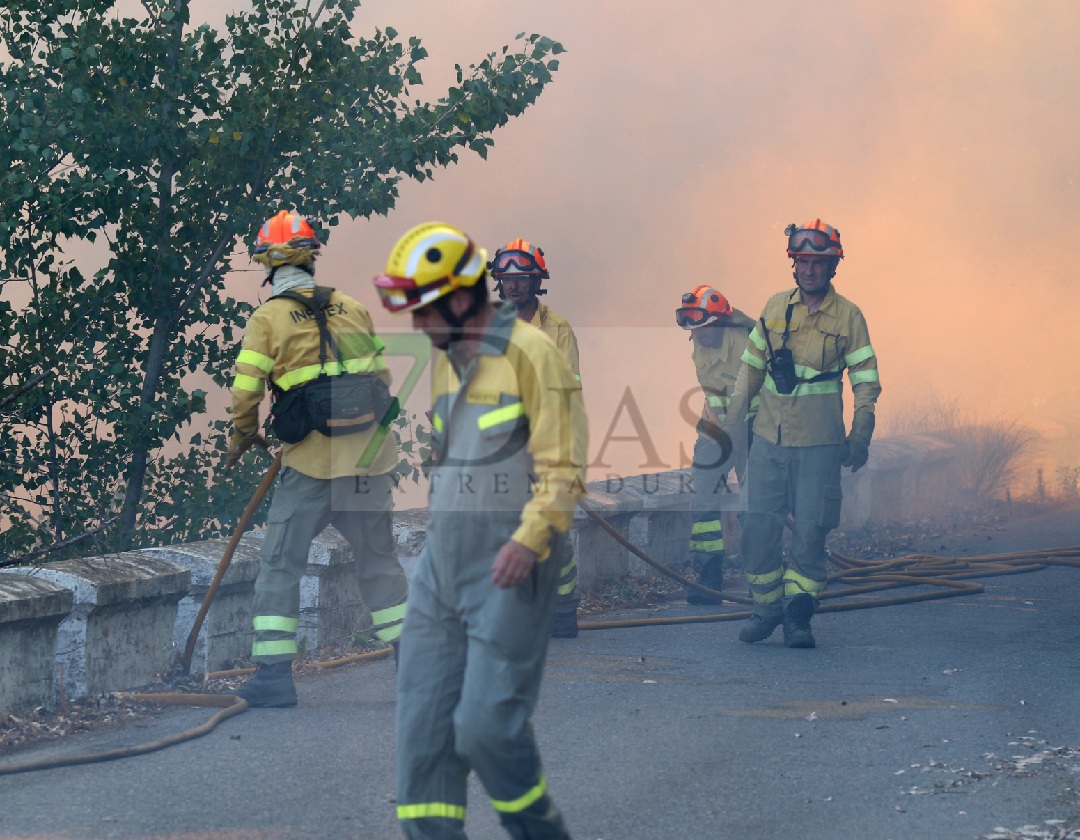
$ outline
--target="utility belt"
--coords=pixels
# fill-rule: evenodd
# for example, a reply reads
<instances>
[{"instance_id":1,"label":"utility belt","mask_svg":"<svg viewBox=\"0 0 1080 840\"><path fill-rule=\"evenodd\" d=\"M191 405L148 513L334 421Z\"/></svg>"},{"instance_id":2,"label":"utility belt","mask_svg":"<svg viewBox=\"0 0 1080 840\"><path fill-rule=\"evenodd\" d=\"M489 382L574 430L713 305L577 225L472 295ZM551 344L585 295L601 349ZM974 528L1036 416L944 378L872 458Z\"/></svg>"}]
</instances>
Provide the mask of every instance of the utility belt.
<instances>
[{"instance_id":1,"label":"utility belt","mask_svg":"<svg viewBox=\"0 0 1080 840\"><path fill-rule=\"evenodd\" d=\"M786 310L784 331L782 335L782 347L774 351L763 314L760 320L768 351L767 368L778 393L789 396L800 384L811 383L840 379L846 366L842 364L838 370L822 373L808 379L801 378L797 375L792 351L786 346L790 333L790 322L795 300L791 299ZM792 299L797 292L792 292Z\"/></svg>"},{"instance_id":2,"label":"utility belt","mask_svg":"<svg viewBox=\"0 0 1080 840\"><path fill-rule=\"evenodd\" d=\"M392 397L385 382L374 374L343 373L332 375L323 372L313 380L285 391L272 384L274 397L271 426L276 436L285 443L298 443L314 431L327 436L347 435L362 432L377 424L388 426L399 413L398 401ZM285 297L301 303L313 313L320 332L320 364L325 368L331 350L335 353L340 371L345 369L345 361L328 328L326 311L333 288L316 286L310 299L294 290L287 291L273 297Z\"/></svg>"}]
</instances>

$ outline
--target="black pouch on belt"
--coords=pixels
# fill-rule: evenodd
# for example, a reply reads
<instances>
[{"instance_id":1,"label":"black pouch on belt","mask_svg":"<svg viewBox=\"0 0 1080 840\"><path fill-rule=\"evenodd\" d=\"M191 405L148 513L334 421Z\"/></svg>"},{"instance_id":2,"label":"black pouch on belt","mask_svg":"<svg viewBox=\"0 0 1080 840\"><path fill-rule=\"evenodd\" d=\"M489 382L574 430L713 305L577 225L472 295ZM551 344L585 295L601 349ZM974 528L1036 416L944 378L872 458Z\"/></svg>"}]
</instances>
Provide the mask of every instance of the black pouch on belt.
<instances>
[{"instance_id":1,"label":"black pouch on belt","mask_svg":"<svg viewBox=\"0 0 1080 840\"><path fill-rule=\"evenodd\" d=\"M398 415L386 383L375 374L341 373L332 376L323 373L311 381L284 392L276 392L273 410L272 428L280 440L287 443L298 443L314 430L328 436L352 434L364 431L378 423L387 424ZM295 300L310 310L316 321L320 335L320 364L325 367L333 354L339 370L346 365L337 343L329 330L326 313L333 288L316 286L310 299L294 291L283 292L276 296Z\"/></svg>"},{"instance_id":2,"label":"black pouch on belt","mask_svg":"<svg viewBox=\"0 0 1080 840\"><path fill-rule=\"evenodd\" d=\"M346 374L332 377L323 375L306 386L306 400L314 429L325 435L332 436L361 432L382 421L391 401L388 385L375 375L359 374Z\"/></svg>"}]
</instances>

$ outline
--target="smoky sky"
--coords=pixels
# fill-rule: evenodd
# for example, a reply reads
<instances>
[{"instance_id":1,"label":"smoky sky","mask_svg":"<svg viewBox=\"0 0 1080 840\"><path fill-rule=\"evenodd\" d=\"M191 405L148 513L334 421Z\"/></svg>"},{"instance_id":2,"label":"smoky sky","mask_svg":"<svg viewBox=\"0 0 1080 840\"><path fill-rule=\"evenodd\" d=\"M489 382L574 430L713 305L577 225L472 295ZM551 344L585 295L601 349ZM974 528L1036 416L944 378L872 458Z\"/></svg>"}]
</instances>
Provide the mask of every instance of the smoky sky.
<instances>
[{"instance_id":1,"label":"smoky sky","mask_svg":"<svg viewBox=\"0 0 1080 840\"><path fill-rule=\"evenodd\" d=\"M400 234L416 223L441 219L464 229L490 251L520 235L545 249L552 275L546 300L578 329L594 439L602 435L621 396L629 386L662 431L674 427L672 404L695 383L686 337L672 318L681 293L707 281L755 318L769 295L793 285L782 230L818 216L840 230L847 255L836 277L837 290L863 308L880 362L884 392L878 407L881 420L932 393L958 401L975 413L1019 418L1057 436L1080 421L1080 389L1076 375L1074 247L1080 225L1077 179L1080 172L1080 5L1070 0L914 0L910 2L752 3L717 0L652 4L575 0L455 2L374 0L358 10L356 32L392 26L405 38L418 35L429 52L416 98L437 99L454 80L454 64L472 65L522 32L541 32L566 46L553 82L534 106L497 132L487 162L470 153L426 184L405 183L391 216L336 226L320 261L320 280L355 295L371 309L380 330L406 329L408 320L383 313L369 284ZM230 292L255 301L258 274L238 273L229 279ZM197 0L192 15L220 25L222 5Z\"/></svg>"},{"instance_id":2,"label":"smoky sky","mask_svg":"<svg viewBox=\"0 0 1080 840\"><path fill-rule=\"evenodd\" d=\"M496 133L488 162L470 155L426 185L406 185L391 217L339 227L327 249L323 269L380 269L395 238L412 224L438 218L462 226L490 250L520 235L544 247L553 273L546 300L586 332L617 328L671 328L666 344L629 342L623 354L583 355L584 379L641 383L677 375L693 385L685 338L672 322L679 295L702 281L715 285L754 317L770 294L792 285L782 229L818 216L840 229L847 255L836 277L837 288L864 309L883 371L882 413L934 390L990 413L1077 415L1080 386L1061 381L1051 360L1072 357L1080 342L1062 320L1077 298L1071 250L1080 222L1077 182L1080 126L1080 6L1070 2L749 3L487 2L383 2L363 6L357 28L390 26L420 37L432 55L425 63L425 88L434 98L452 81L453 63L472 64L522 31L543 33L566 45L554 82L527 113ZM358 294L377 309L361 275ZM379 324L397 323L377 312Z\"/></svg>"}]
</instances>

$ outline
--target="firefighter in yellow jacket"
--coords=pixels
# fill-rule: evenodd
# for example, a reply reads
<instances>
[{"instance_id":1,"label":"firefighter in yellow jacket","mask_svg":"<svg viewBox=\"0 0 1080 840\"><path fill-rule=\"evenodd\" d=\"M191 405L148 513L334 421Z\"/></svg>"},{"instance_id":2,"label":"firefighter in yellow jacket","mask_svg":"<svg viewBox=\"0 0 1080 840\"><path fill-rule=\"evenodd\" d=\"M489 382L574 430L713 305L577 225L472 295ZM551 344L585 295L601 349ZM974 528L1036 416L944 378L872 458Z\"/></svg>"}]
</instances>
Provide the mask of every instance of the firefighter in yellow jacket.
<instances>
[{"instance_id":1,"label":"firefighter in yellow jacket","mask_svg":"<svg viewBox=\"0 0 1080 840\"><path fill-rule=\"evenodd\" d=\"M725 423L727 430L742 419L753 396L761 394L747 469L747 510L743 525L741 556L754 602L753 615L739 633L740 641L751 643L766 639L782 623L785 646L812 649L816 643L809 624L827 580L825 538L839 523L842 499L840 473L842 465L856 471L866 463L875 421L875 405L881 391L877 362L863 314L855 304L838 294L832 284L843 250L838 230L816 218L802 226L788 225L787 255L793 259L796 288L772 295L750 337ZM854 410L850 432L845 434L842 392L845 368L853 392ZM785 569L781 556L781 536L788 513L794 518L790 563Z\"/></svg>"},{"instance_id":2,"label":"firefighter in yellow jacket","mask_svg":"<svg viewBox=\"0 0 1080 840\"><path fill-rule=\"evenodd\" d=\"M374 280L387 310L411 313L414 328L424 332L439 351L432 375L434 465L430 475L430 518L425 547L412 581L400 652L397 713L398 817L409 840L465 840L467 775L475 769L507 833L518 840L566 840L570 837L550 795L530 722L537 699L556 603L559 571L553 560L553 542L569 530L576 502L584 495L587 429L579 385L563 355L545 334L517 318L514 307L489 302L483 251L461 231L439 222L410 229L392 249L385 274Z\"/></svg>"},{"instance_id":3,"label":"firefighter in yellow jacket","mask_svg":"<svg viewBox=\"0 0 1080 840\"><path fill-rule=\"evenodd\" d=\"M753 319L733 307L722 293L709 285L700 285L682 296L681 305L676 311L676 324L690 332L697 378L705 397L691 468L693 484L692 506L693 512L689 549L690 562L701 585L716 590L723 589L723 569L726 557L722 519L722 511L733 496L726 485L727 475L733 465L740 483L744 473L748 443L747 434L736 434L731 442L730 456L719 436L720 419L725 413L734 389ZM719 604L723 599L691 588L686 595L690 604ZM754 401L748 416L748 422L757 406Z\"/></svg>"},{"instance_id":4,"label":"firefighter in yellow jacket","mask_svg":"<svg viewBox=\"0 0 1080 840\"><path fill-rule=\"evenodd\" d=\"M520 319L536 327L550 337L567 360L576 379L580 382L579 350L576 336L568 321L548 306L539 301L538 297L547 293L542 281L550 277L544 250L519 237L497 251L488 266L496 291L502 300L507 301L514 306ZM559 542L554 560L559 565L560 573L556 611L552 632L554 638L573 638L578 635L577 610L580 603L580 596L577 590L577 564L569 538Z\"/></svg>"},{"instance_id":5,"label":"firefighter in yellow jacket","mask_svg":"<svg viewBox=\"0 0 1080 840\"><path fill-rule=\"evenodd\" d=\"M368 311L354 299L314 282L315 260L321 246L307 219L283 210L260 228L253 258L267 269L265 283L272 284L272 297L253 312L246 329L232 387L232 439L225 466L231 466L260 436L259 407L268 383L274 397L272 429L283 442L280 479L271 504L255 590L252 657L258 667L255 676L236 692L252 706L294 706L297 701L291 670L296 655L301 578L305 572L311 541L331 523L349 543L360 569L359 587L378 638L396 646L406 609L407 581L396 555L392 531L392 472L398 458L392 437L385 432L393 411L389 393L390 376Z\"/></svg>"}]
</instances>

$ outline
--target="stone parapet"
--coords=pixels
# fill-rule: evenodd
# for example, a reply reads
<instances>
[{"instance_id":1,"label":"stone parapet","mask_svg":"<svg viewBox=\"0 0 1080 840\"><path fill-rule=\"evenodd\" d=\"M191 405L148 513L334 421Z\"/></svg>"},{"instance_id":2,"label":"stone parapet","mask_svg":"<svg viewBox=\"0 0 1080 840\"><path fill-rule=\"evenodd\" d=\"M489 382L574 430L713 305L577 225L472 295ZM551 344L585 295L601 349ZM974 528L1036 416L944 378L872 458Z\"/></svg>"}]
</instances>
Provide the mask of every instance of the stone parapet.
<instances>
[{"instance_id":1,"label":"stone parapet","mask_svg":"<svg viewBox=\"0 0 1080 840\"><path fill-rule=\"evenodd\" d=\"M956 471L954 467L955 446L928 434L874 440L871 446L869 459L865 467L854 473L843 469L842 487L844 498L842 510L841 527L850 527L870 521L904 521L941 513L957 503Z\"/></svg>"},{"instance_id":2,"label":"stone parapet","mask_svg":"<svg viewBox=\"0 0 1080 840\"><path fill-rule=\"evenodd\" d=\"M4 675L0 680L0 717L7 711L20 712L52 704L55 696L55 659L58 625L72 610L74 598L70 590L55 582L22 574L0 573L0 674Z\"/></svg>"},{"instance_id":3,"label":"stone parapet","mask_svg":"<svg viewBox=\"0 0 1080 840\"><path fill-rule=\"evenodd\" d=\"M191 575L186 569L139 552L125 553L69 560L38 567L16 567L9 572L54 583L71 591L74 601L71 613L61 622L57 634L56 660L67 696L77 698L146 684L170 666L178 603L190 589Z\"/></svg>"},{"instance_id":4,"label":"stone parapet","mask_svg":"<svg viewBox=\"0 0 1080 840\"><path fill-rule=\"evenodd\" d=\"M63 669L65 690L70 698L143 686L180 654L227 543L224 539L9 570L0 585L0 713L19 705L42 705L52 692L52 665L39 662L55 653L57 668ZM957 500L952 446L928 435L875 440L867 466L857 473L843 472L843 528L871 521L900 521L945 511ZM692 517L690 473L686 469L592 482L585 505L655 560L676 568L685 562ZM313 542L301 586L300 637L309 648L347 641L371 627L370 613L359 593L359 562L337 531L329 527ZM201 631L192 670L215 670L249 654L254 582L257 576L263 530L244 535ZM622 577L656 574L648 565L615 540L580 508L575 511L571 536L579 568L579 585L584 592ZM395 511L393 528L400 561L410 577L425 546L428 510ZM723 505L730 554L737 553L737 541L732 533L741 499L735 486Z\"/></svg>"},{"instance_id":5,"label":"stone parapet","mask_svg":"<svg viewBox=\"0 0 1080 840\"><path fill-rule=\"evenodd\" d=\"M240 540L203 622L193 651L190 667L194 674L231 668L236 660L249 656L253 637L252 614L255 581L258 575L261 541L245 534ZM183 653L196 618L228 544L227 538L162 548L145 549L143 553L175 564L191 572L191 588L179 602L174 634L174 647L177 657Z\"/></svg>"}]
</instances>

